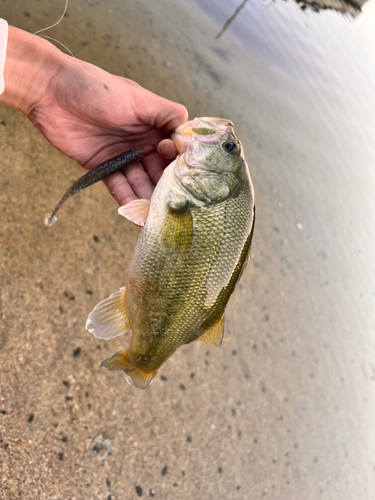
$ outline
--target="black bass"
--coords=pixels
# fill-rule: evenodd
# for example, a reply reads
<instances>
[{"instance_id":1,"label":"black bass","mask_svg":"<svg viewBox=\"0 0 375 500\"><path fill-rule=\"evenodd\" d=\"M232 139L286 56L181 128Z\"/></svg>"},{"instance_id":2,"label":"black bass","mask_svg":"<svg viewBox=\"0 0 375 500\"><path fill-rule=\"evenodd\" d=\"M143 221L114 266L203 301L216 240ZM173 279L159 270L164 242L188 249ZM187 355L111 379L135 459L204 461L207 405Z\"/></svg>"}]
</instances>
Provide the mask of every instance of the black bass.
<instances>
[{"instance_id":1,"label":"black bass","mask_svg":"<svg viewBox=\"0 0 375 500\"><path fill-rule=\"evenodd\" d=\"M215 118L197 118L176 129L172 137L180 155L165 170L155 189L151 200L136 200L118 209L119 213L138 225L143 226L130 267L126 286L96 306L87 319L86 329L99 339L111 339L131 329L131 340L127 349L104 361L101 366L110 370L123 370L129 382L139 388L146 388L155 376L159 367L181 346L197 340L220 346L224 331L224 310L248 259L254 223L254 191L242 146L235 134L233 124L227 120Z\"/></svg>"}]
</instances>

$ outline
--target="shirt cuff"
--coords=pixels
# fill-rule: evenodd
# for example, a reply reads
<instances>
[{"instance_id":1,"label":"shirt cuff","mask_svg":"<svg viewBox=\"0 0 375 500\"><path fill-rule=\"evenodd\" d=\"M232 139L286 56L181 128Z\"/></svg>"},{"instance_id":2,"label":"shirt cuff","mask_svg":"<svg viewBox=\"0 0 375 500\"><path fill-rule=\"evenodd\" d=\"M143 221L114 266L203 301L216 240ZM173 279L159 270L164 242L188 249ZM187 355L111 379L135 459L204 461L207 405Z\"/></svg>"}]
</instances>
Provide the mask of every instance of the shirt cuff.
<instances>
[{"instance_id":1,"label":"shirt cuff","mask_svg":"<svg viewBox=\"0 0 375 500\"><path fill-rule=\"evenodd\" d=\"M3 92L5 87L4 78L4 67L5 63L6 53L8 34L8 23L4 19L0 19L0 96Z\"/></svg>"}]
</instances>

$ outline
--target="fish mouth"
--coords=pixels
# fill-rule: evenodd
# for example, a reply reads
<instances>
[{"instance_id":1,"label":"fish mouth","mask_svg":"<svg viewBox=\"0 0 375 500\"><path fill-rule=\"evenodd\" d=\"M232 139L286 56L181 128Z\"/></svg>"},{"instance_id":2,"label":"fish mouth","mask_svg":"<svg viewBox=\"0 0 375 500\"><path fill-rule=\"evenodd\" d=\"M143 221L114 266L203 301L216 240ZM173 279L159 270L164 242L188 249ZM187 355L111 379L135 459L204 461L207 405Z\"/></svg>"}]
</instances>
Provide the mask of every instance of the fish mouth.
<instances>
[{"instance_id":1,"label":"fish mouth","mask_svg":"<svg viewBox=\"0 0 375 500\"><path fill-rule=\"evenodd\" d=\"M178 127L171 133L170 137L180 155L186 151L187 147L191 140L198 140L202 142L218 142L224 134L230 133L234 134L234 127L232 122L226 119L211 117L204 117L200 118L196 118Z\"/></svg>"}]
</instances>

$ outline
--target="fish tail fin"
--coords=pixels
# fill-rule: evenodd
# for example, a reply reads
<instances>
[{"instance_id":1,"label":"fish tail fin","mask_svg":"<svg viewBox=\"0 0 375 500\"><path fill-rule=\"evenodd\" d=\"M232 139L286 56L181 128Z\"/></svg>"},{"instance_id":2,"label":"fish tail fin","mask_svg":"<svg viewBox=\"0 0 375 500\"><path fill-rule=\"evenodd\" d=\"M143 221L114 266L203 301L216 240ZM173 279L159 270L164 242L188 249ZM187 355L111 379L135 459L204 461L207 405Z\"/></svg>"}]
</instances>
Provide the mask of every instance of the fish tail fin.
<instances>
[{"instance_id":1,"label":"fish tail fin","mask_svg":"<svg viewBox=\"0 0 375 500\"><path fill-rule=\"evenodd\" d=\"M126 350L115 354L111 357L101 363L101 368L111 370L124 370L126 377L128 383L140 389L143 389L150 385L157 372L158 371L147 371L139 368L134 365L134 363L129 360Z\"/></svg>"}]
</instances>

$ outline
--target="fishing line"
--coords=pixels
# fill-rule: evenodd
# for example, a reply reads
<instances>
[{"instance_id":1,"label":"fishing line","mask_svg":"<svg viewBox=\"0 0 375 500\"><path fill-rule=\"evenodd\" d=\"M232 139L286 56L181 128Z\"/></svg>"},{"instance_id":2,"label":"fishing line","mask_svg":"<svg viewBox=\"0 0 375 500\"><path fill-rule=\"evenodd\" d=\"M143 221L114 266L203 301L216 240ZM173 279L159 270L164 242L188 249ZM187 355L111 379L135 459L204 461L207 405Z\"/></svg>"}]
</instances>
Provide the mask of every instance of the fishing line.
<instances>
[{"instance_id":1,"label":"fishing line","mask_svg":"<svg viewBox=\"0 0 375 500\"><path fill-rule=\"evenodd\" d=\"M54 38L46 35L38 35L38 36L43 38L52 40L57 43L64 47L69 53L72 57L76 59L76 58L72 52L61 42Z\"/></svg>"},{"instance_id":2,"label":"fishing line","mask_svg":"<svg viewBox=\"0 0 375 500\"><path fill-rule=\"evenodd\" d=\"M45 28L36 31L34 34L43 38L49 39L54 41L59 44L66 49L71 56L76 59L82 70L92 77L111 88L116 92L124 99L126 100L129 106L133 109L146 116L146 113L130 103L127 96L123 95L120 91L100 78L92 74L82 66L80 60L76 58L74 54L61 42L49 36L45 35L38 35L42 32L50 29L57 26L63 19L67 11L69 0L66 0L64 10L59 20L55 23ZM157 146L156 136L154 130L154 142Z\"/></svg>"},{"instance_id":3,"label":"fishing line","mask_svg":"<svg viewBox=\"0 0 375 500\"><path fill-rule=\"evenodd\" d=\"M69 0L66 0L65 7L62 15L60 19L54 24L50 26L39 30L34 33L34 35L36 35L41 32L52 28L56 26L61 22L65 15L67 10Z\"/></svg>"}]
</instances>

